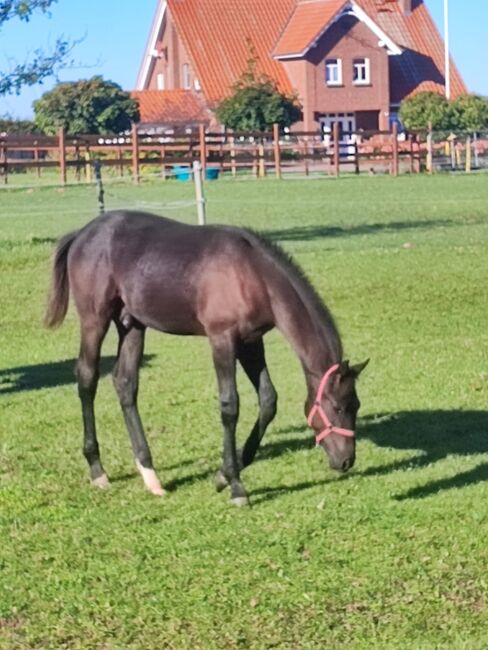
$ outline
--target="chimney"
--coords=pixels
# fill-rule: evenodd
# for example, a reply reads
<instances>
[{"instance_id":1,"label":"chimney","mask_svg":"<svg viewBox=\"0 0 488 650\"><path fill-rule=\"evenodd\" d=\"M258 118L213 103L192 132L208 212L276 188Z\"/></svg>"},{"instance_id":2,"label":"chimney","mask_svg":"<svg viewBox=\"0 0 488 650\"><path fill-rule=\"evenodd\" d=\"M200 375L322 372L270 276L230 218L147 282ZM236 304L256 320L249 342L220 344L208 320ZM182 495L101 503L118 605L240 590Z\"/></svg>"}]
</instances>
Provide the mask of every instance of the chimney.
<instances>
[{"instance_id":1,"label":"chimney","mask_svg":"<svg viewBox=\"0 0 488 650\"><path fill-rule=\"evenodd\" d=\"M410 15L412 11L412 8L413 0L398 0L403 14L406 15Z\"/></svg>"}]
</instances>

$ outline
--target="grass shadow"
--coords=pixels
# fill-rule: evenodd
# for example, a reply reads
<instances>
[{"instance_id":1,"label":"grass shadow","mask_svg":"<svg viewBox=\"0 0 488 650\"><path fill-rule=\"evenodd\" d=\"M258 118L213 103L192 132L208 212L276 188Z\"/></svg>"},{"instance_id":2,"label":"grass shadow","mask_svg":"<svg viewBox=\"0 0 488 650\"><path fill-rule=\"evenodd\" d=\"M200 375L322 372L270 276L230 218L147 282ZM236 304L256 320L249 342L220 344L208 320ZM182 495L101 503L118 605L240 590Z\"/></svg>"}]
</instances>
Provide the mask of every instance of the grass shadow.
<instances>
[{"instance_id":1,"label":"grass shadow","mask_svg":"<svg viewBox=\"0 0 488 650\"><path fill-rule=\"evenodd\" d=\"M50 363L16 367L0 370L0 396L8 394L37 390L75 383L75 377L74 372L76 359L66 359L66 360ZM100 363L100 377L105 376L111 372L116 360L116 356L108 356L102 357ZM155 355L145 355L142 363L142 367L149 365Z\"/></svg>"}]
</instances>

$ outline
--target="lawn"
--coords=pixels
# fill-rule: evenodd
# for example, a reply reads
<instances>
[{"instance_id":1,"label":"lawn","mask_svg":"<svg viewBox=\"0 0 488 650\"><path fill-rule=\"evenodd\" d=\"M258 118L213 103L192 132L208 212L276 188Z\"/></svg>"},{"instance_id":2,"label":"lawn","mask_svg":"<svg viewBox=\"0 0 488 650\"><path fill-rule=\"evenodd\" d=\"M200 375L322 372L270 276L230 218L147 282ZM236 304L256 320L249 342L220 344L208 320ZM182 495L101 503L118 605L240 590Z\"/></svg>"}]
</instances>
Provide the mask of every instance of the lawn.
<instances>
[{"instance_id":1,"label":"lawn","mask_svg":"<svg viewBox=\"0 0 488 650\"><path fill-rule=\"evenodd\" d=\"M264 231L296 257L336 317L348 358L355 362L372 358L357 387L361 401L356 468L343 478L331 472L302 416L305 387L299 363L285 340L275 331L266 336L270 372L279 394L279 409L256 462L243 475L253 506L239 510L229 506L228 493L215 494L212 479L221 455L221 436L215 378L206 340L149 334L141 377L140 407L158 472L170 494L162 501L145 492L133 464L129 443L109 374L117 344L112 332L107 338L96 405L102 457L112 482L107 492L91 488L81 448L81 415L72 372L78 346L78 323L72 307L62 328L53 334L41 326L54 239L84 224L97 213L93 187L0 190L0 649L184 650L244 649L484 649L488 648L488 180L487 175L420 177L370 177L312 180L222 180L206 185L208 221L249 226ZM107 184L106 207L138 207L195 223L192 185L172 181L132 186ZM241 373L240 440L247 434L257 412L254 393Z\"/></svg>"}]
</instances>

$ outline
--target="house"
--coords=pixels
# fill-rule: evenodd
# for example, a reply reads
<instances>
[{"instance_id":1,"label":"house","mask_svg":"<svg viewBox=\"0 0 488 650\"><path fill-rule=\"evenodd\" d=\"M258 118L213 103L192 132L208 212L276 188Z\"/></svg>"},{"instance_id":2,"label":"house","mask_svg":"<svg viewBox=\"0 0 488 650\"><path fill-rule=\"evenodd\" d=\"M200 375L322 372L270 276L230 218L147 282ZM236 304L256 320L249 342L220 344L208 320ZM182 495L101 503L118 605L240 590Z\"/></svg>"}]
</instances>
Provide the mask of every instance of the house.
<instances>
[{"instance_id":1,"label":"house","mask_svg":"<svg viewBox=\"0 0 488 650\"><path fill-rule=\"evenodd\" d=\"M405 98L421 91L445 92L444 65L444 44L423 0L159 0L137 80L137 89L141 98L146 91L155 92L163 107L169 94L178 90L188 97L198 98L208 115L218 102L229 93L232 85L244 71L251 56L257 61L257 69L273 78L281 91L296 95L301 103L303 120L293 127L300 130L330 130L335 121L344 132L362 129L387 130L396 118L400 102ZM451 93L454 97L467 91L462 78L452 62L451 67Z\"/></svg>"}]
</instances>

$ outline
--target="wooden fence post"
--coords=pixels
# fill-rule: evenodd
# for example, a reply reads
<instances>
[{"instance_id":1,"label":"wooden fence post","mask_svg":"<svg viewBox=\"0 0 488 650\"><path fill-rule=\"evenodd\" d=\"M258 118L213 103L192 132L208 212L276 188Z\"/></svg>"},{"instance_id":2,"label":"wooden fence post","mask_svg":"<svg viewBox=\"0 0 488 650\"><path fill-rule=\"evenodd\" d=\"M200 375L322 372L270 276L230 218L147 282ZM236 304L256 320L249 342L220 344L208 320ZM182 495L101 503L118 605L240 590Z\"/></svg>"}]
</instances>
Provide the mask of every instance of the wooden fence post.
<instances>
[{"instance_id":1,"label":"wooden fence post","mask_svg":"<svg viewBox=\"0 0 488 650\"><path fill-rule=\"evenodd\" d=\"M166 150L164 146L162 146L160 150L161 156L161 176L162 180L166 180L167 178L167 173L165 161L166 154Z\"/></svg>"},{"instance_id":2,"label":"wooden fence post","mask_svg":"<svg viewBox=\"0 0 488 650\"><path fill-rule=\"evenodd\" d=\"M132 159L133 183L139 183L140 179L139 153L138 129L136 124L133 124L132 127L131 137L132 143Z\"/></svg>"},{"instance_id":3,"label":"wooden fence post","mask_svg":"<svg viewBox=\"0 0 488 650\"><path fill-rule=\"evenodd\" d=\"M471 171L472 164L471 145L471 137L468 135L466 139L466 152L465 165L465 169L466 173L470 173Z\"/></svg>"},{"instance_id":4,"label":"wooden fence post","mask_svg":"<svg viewBox=\"0 0 488 650\"><path fill-rule=\"evenodd\" d=\"M85 152L85 178L88 183L91 183L92 178L91 175L91 156L89 146L87 146Z\"/></svg>"},{"instance_id":5,"label":"wooden fence post","mask_svg":"<svg viewBox=\"0 0 488 650\"><path fill-rule=\"evenodd\" d=\"M235 140L234 136L230 136L229 141L230 139L230 152L231 172L233 177L236 177L237 173L236 161Z\"/></svg>"},{"instance_id":6,"label":"wooden fence post","mask_svg":"<svg viewBox=\"0 0 488 650\"><path fill-rule=\"evenodd\" d=\"M413 174L415 170L414 165L414 155L413 138L412 134L409 134L408 137L409 147L410 167L410 173L412 173Z\"/></svg>"},{"instance_id":7,"label":"wooden fence post","mask_svg":"<svg viewBox=\"0 0 488 650\"><path fill-rule=\"evenodd\" d=\"M39 149L37 145L37 143L34 149L34 160L36 167L36 174L39 179L41 175L41 169L39 163Z\"/></svg>"},{"instance_id":8,"label":"wooden fence post","mask_svg":"<svg viewBox=\"0 0 488 650\"><path fill-rule=\"evenodd\" d=\"M398 126L395 121L392 128L392 175L397 178L399 171L399 161L398 138Z\"/></svg>"},{"instance_id":9,"label":"wooden fence post","mask_svg":"<svg viewBox=\"0 0 488 650\"><path fill-rule=\"evenodd\" d=\"M1 163L0 164L3 164L3 168L4 184L7 185L8 183L8 154L7 145L5 142L2 147L0 159Z\"/></svg>"},{"instance_id":10,"label":"wooden fence post","mask_svg":"<svg viewBox=\"0 0 488 650\"><path fill-rule=\"evenodd\" d=\"M60 176L61 184L65 185L67 180L66 167L66 153L65 134L64 127L60 127L58 131L58 140L59 154L60 172Z\"/></svg>"},{"instance_id":11,"label":"wooden fence post","mask_svg":"<svg viewBox=\"0 0 488 650\"><path fill-rule=\"evenodd\" d=\"M253 178L257 178L258 176L258 149L257 145L253 145L252 147L253 155L252 170L252 174Z\"/></svg>"},{"instance_id":12,"label":"wooden fence post","mask_svg":"<svg viewBox=\"0 0 488 650\"><path fill-rule=\"evenodd\" d=\"M340 174L340 153L339 130L339 124L337 121L333 123L333 145L334 147L333 151L334 173L337 178Z\"/></svg>"},{"instance_id":13,"label":"wooden fence post","mask_svg":"<svg viewBox=\"0 0 488 650\"><path fill-rule=\"evenodd\" d=\"M204 178L206 174L207 158L207 151L206 140L205 127L202 123L199 128L200 155L200 161L202 173Z\"/></svg>"},{"instance_id":14,"label":"wooden fence post","mask_svg":"<svg viewBox=\"0 0 488 650\"><path fill-rule=\"evenodd\" d=\"M427 138L427 157L426 166L428 174L433 174L433 143L432 128L432 124L430 121L429 124Z\"/></svg>"},{"instance_id":15,"label":"wooden fence post","mask_svg":"<svg viewBox=\"0 0 488 650\"><path fill-rule=\"evenodd\" d=\"M281 157L279 137L279 125L275 122L273 125L274 157L275 173L277 179L281 179Z\"/></svg>"},{"instance_id":16,"label":"wooden fence post","mask_svg":"<svg viewBox=\"0 0 488 650\"><path fill-rule=\"evenodd\" d=\"M261 142L258 146L258 174L259 178L263 178L266 174L265 163L264 150L264 146Z\"/></svg>"},{"instance_id":17,"label":"wooden fence post","mask_svg":"<svg viewBox=\"0 0 488 650\"><path fill-rule=\"evenodd\" d=\"M309 150L307 136L305 136L302 146L303 150L304 172L307 177L309 176Z\"/></svg>"}]
</instances>

